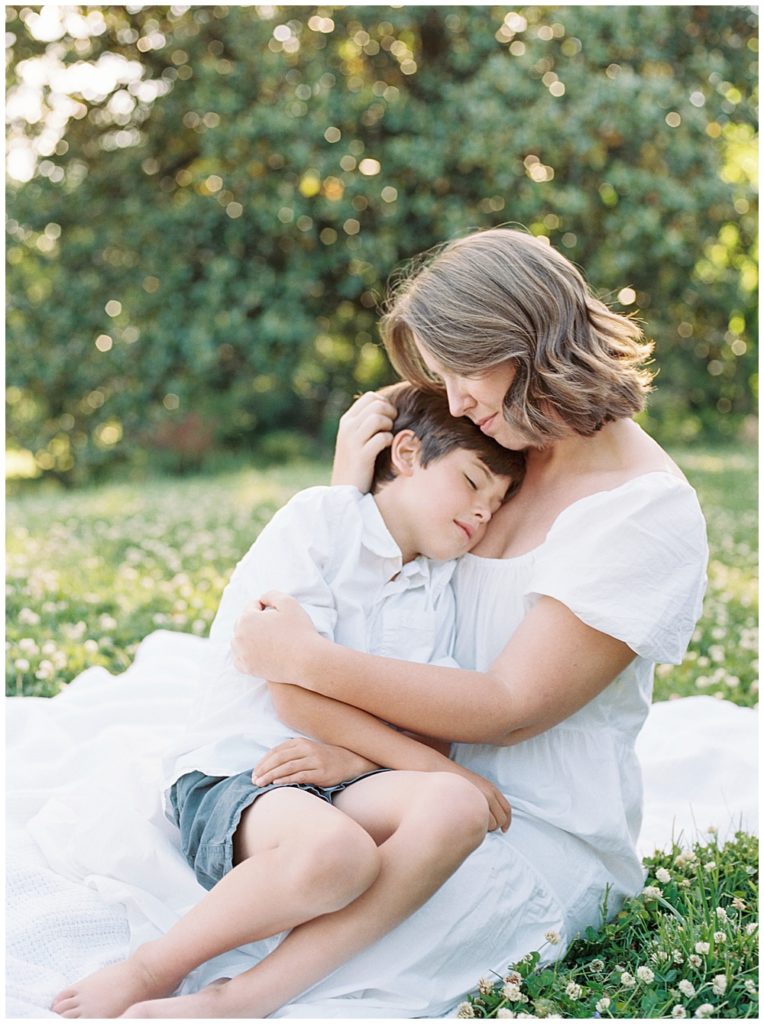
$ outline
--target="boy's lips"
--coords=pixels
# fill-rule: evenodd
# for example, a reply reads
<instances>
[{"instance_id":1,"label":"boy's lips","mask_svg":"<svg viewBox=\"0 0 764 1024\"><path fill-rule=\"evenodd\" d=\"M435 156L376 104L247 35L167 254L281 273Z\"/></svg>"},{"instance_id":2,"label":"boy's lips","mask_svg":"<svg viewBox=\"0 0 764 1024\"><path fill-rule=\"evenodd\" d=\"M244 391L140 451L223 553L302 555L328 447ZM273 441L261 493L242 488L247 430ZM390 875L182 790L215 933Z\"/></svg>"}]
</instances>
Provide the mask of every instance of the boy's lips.
<instances>
[{"instance_id":1,"label":"boy's lips","mask_svg":"<svg viewBox=\"0 0 764 1024\"><path fill-rule=\"evenodd\" d=\"M468 540L471 540L474 534L474 529L470 525L457 520L455 520L456 525L462 529L466 536Z\"/></svg>"}]
</instances>

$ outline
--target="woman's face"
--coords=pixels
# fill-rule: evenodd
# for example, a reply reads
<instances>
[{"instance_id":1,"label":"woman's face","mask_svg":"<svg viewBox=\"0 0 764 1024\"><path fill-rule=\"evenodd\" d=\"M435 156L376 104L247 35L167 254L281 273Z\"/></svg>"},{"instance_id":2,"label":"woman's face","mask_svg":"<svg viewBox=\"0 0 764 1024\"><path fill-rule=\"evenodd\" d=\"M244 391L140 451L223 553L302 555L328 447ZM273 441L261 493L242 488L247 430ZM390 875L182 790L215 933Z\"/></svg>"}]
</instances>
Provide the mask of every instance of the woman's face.
<instances>
[{"instance_id":1,"label":"woman's face","mask_svg":"<svg viewBox=\"0 0 764 1024\"><path fill-rule=\"evenodd\" d=\"M493 438L504 447L513 450L523 450L529 446L530 440L504 419L503 400L514 379L516 371L511 361L504 362L479 375L471 376L460 375L443 367L438 361L424 346L417 342L417 347L423 361L430 371L442 380L446 390L451 414L456 417L466 416L480 428L483 433Z\"/></svg>"}]
</instances>

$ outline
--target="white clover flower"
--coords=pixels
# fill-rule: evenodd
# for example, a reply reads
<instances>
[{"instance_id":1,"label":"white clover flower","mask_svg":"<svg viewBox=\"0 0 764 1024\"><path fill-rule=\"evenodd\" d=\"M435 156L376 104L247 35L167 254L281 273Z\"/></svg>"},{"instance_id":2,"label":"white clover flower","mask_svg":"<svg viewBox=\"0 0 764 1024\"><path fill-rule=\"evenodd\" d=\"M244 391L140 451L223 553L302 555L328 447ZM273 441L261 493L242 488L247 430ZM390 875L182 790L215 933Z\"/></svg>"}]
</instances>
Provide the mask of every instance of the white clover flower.
<instances>
[{"instance_id":1,"label":"white clover flower","mask_svg":"<svg viewBox=\"0 0 764 1024\"><path fill-rule=\"evenodd\" d=\"M753 935L756 931L758 927L758 922L751 922L745 926L745 932L747 936Z\"/></svg>"},{"instance_id":2,"label":"white clover flower","mask_svg":"<svg viewBox=\"0 0 764 1024\"><path fill-rule=\"evenodd\" d=\"M726 909L720 906L716 908L716 915L717 919L721 922L728 922L728 915Z\"/></svg>"},{"instance_id":3,"label":"white clover flower","mask_svg":"<svg viewBox=\"0 0 764 1024\"><path fill-rule=\"evenodd\" d=\"M478 988L479 992L483 995L488 995L492 993L493 989L493 983L491 979L483 977L479 980L478 984Z\"/></svg>"},{"instance_id":4,"label":"white clover flower","mask_svg":"<svg viewBox=\"0 0 764 1024\"><path fill-rule=\"evenodd\" d=\"M691 967L696 968L700 967L702 964L702 958L696 954L690 954L688 958L688 962Z\"/></svg>"},{"instance_id":5,"label":"white clover flower","mask_svg":"<svg viewBox=\"0 0 764 1024\"><path fill-rule=\"evenodd\" d=\"M496 1016L498 1018L514 1018L515 1016L514 1012L509 1009L505 1007L497 1009Z\"/></svg>"},{"instance_id":6,"label":"white clover flower","mask_svg":"<svg viewBox=\"0 0 764 1024\"><path fill-rule=\"evenodd\" d=\"M715 835L719 832L717 826L713 825L709 825L706 831L711 835Z\"/></svg>"},{"instance_id":7,"label":"white clover flower","mask_svg":"<svg viewBox=\"0 0 764 1024\"><path fill-rule=\"evenodd\" d=\"M694 986L688 979L681 979L678 984L679 991L688 998L692 998L697 993Z\"/></svg>"},{"instance_id":8,"label":"white clover flower","mask_svg":"<svg viewBox=\"0 0 764 1024\"><path fill-rule=\"evenodd\" d=\"M712 871L712 870L716 869L716 861L710 860L704 864L704 868L708 871Z\"/></svg>"},{"instance_id":9,"label":"white clover flower","mask_svg":"<svg viewBox=\"0 0 764 1024\"><path fill-rule=\"evenodd\" d=\"M637 977L640 981L646 984L651 984L654 980L654 973L648 966L639 966L636 971Z\"/></svg>"},{"instance_id":10,"label":"white clover flower","mask_svg":"<svg viewBox=\"0 0 764 1024\"><path fill-rule=\"evenodd\" d=\"M727 937L725 932L719 931L713 933L714 941L719 944L726 942Z\"/></svg>"},{"instance_id":11,"label":"white clover flower","mask_svg":"<svg viewBox=\"0 0 764 1024\"><path fill-rule=\"evenodd\" d=\"M684 957L681 951L674 949L672 952L672 957L673 963L678 964L682 964L684 961Z\"/></svg>"},{"instance_id":12,"label":"white clover flower","mask_svg":"<svg viewBox=\"0 0 764 1024\"><path fill-rule=\"evenodd\" d=\"M544 936L547 942L548 942L552 945L557 945L560 941L560 935L558 931L550 930L546 932Z\"/></svg>"},{"instance_id":13,"label":"white clover flower","mask_svg":"<svg viewBox=\"0 0 764 1024\"><path fill-rule=\"evenodd\" d=\"M512 1002L522 1001L522 994L518 985L514 983L506 983L501 991L504 998Z\"/></svg>"},{"instance_id":14,"label":"white clover flower","mask_svg":"<svg viewBox=\"0 0 764 1024\"><path fill-rule=\"evenodd\" d=\"M598 958L592 960L589 965L590 970L596 973L599 973L603 971L605 967L604 961Z\"/></svg>"},{"instance_id":15,"label":"white clover flower","mask_svg":"<svg viewBox=\"0 0 764 1024\"><path fill-rule=\"evenodd\" d=\"M719 974L714 977L712 983L712 990L714 994L720 996L725 993L727 986L727 979L725 974Z\"/></svg>"},{"instance_id":16,"label":"white clover flower","mask_svg":"<svg viewBox=\"0 0 764 1024\"><path fill-rule=\"evenodd\" d=\"M734 909L739 910L745 910L747 907L747 903L739 897L734 897L731 904Z\"/></svg>"},{"instance_id":17,"label":"white clover flower","mask_svg":"<svg viewBox=\"0 0 764 1024\"><path fill-rule=\"evenodd\" d=\"M642 891L642 895L646 900L653 899L662 898L663 894L662 890L656 886L645 886Z\"/></svg>"},{"instance_id":18,"label":"white clover flower","mask_svg":"<svg viewBox=\"0 0 764 1024\"><path fill-rule=\"evenodd\" d=\"M684 889L688 889L692 886L690 880L685 878L680 880L677 884L680 888Z\"/></svg>"},{"instance_id":19,"label":"white clover flower","mask_svg":"<svg viewBox=\"0 0 764 1024\"><path fill-rule=\"evenodd\" d=\"M523 981L522 975L516 971L509 971L507 975L503 979L505 983L521 986Z\"/></svg>"},{"instance_id":20,"label":"white clover flower","mask_svg":"<svg viewBox=\"0 0 764 1024\"><path fill-rule=\"evenodd\" d=\"M579 984L571 981L566 986L566 995L572 1000L576 1000L580 998L583 990Z\"/></svg>"},{"instance_id":21,"label":"white clover flower","mask_svg":"<svg viewBox=\"0 0 764 1024\"><path fill-rule=\"evenodd\" d=\"M660 867L656 872L656 879L660 882L664 884L670 882L671 876L667 869Z\"/></svg>"},{"instance_id":22,"label":"white clover flower","mask_svg":"<svg viewBox=\"0 0 764 1024\"><path fill-rule=\"evenodd\" d=\"M714 1015L714 1006L709 1003L703 1003L695 1010L695 1018L708 1018Z\"/></svg>"},{"instance_id":23,"label":"white clover flower","mask_svg":"<svg viewBox=\"0 0 764 1024\"><path fill-rule=\"evenodd\" d=\"M38 649L37 643L34 639L25 637L19 640L18 645L19 649L24 653L29 654L33 654L37 653Z\"/></svg>"},{"instance_id":24,"label":"white clover flower","mask_svg":"<svg viewBox=\"0 0 764 1024\"><path fill-rule=\"evenodd\" d=\"M458 1018L475 1018L475 1010L471 1003L465 1001L458 1005L455 1016Z\"/></svg>"},{"instance_id":25,"label":"white clover flower","mask_svg":"<svg viewBox=\"0 0 764 1024\"><path fill-rule=\"evenodd\" d=\"M744 986L747 992L751 995L756 995L757 991L755 982L751 979L745 979Z\"/></svg>"},{"instance_id":26,"label":"white clover flower","mask_svg":"<svg viewBox=\"0 0 764 1024\"><path fill-rule=\"evenodd\" d=\"M596 1010L600 1013L605 1011L610 1007L611 1001L609 997L605 996L597 1000L596 1006Z\"/></svg>"},{"instance_id":27,"label":"white clover flower","mask_svg":"<svg viewBox=\"0 0 764 1024\"><path fill-rule=\"evenodd\" d=\"M672 1018L686 1018L687 1014L686 1008L680 1004L676 1004L672 1009Z\"/></svg>"},{"instance_id":28,"label":"white clover flower","mask_svg":"<svg viewBox=\"0 0 764 1024\"><path fill-rule=\"evenodd\" d=\"M97 641L93 639L89 639L84 642L83 647L86 652L90 654L98 653L99 646Z\"/></svg>"},{"instance_id":29,"label":"white clover flower","mask_svg":"<svg viewBox=\"0 0 764 1024\"><path fill-rule=\"evenodd\" d=\"M28 670L30 666L29 661L23 658L19 658L15 660L14 665L15 669L19 672L24 672Z\"/></svg>"},{"instance_id":30,"label":"white clover flower","mask_svg":"<svg viewBox=\"0 0 764 1024\"><path fill-rule=\"evenodd\" d=\"M18 622L25 625L38 625L40 621L40 617L37 613L27 607L21 609L18 615Z\"/></svg>"},{"instance_id":31,"label":"white clover flower","mask_svg":"<svg viewBox=\"0 0 764 1024\"><path fill-rule=\"evenodd\" d=\"M700 941L695 943L695 949L696 953L703 955L707 955L710 950L710 945L708 942Z\"/></svg>"},{"instance_id":32,"label":"white clover flower","mask_svg":"<svg viewBox=\"0 0 764 1024\"><path fill-rule=\"evenodd\" d=\"M635 983L635 978L628 972L624 971L620 977L620 981L623 986L627 988L634 987Z\"/></svg>"}]
</instances>

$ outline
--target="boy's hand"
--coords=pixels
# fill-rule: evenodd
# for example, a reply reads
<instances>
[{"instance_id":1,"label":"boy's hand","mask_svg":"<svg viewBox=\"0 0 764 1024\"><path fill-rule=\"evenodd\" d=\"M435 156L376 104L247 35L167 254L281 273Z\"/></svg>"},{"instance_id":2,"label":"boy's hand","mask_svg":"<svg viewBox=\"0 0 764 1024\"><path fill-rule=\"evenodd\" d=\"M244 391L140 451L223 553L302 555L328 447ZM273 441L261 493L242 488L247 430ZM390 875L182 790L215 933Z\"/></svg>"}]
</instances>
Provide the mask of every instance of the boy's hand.
<instances>
[{"instance_id":1,"label":"boy's hand","mask_svg":"<svg viewBox=\"0 0 764 1024\"><path fill-rule=\"evenodd\" d=\"M489 832L500 828L503 833L507 831L511 822L511 806L499 789L492 783L484 777L461 766L456 766L460 775L461 774L471 782L483 793L488 803L490 817Z\"/></svg>"},{"instance_id":2,"label":"boy's hand","mask_svg":"<svg viewBox=\"0 0 764 1024\"><path fill-rule=\"evenodd\" d=\"M277 785L296 783L324 786L333 786L380 766L349 750L304 738L295 738L284 742L271 749L253 769L252 780L255 785L264 786L273 783Z\"/></svg>"},{"instance_id":3,"label":"boy's hand","mask_svg":"<svg viewBox=\"0 0 764 1024\"><path fill-rule=\"evenodd\" d=\"M386 398L374 392L367 392L357 399L341 418L339 423L331 483L352 485L365 494L370 490L376 456L392 442L392 429L397 410Z\"/></svg>"}]
</instances>

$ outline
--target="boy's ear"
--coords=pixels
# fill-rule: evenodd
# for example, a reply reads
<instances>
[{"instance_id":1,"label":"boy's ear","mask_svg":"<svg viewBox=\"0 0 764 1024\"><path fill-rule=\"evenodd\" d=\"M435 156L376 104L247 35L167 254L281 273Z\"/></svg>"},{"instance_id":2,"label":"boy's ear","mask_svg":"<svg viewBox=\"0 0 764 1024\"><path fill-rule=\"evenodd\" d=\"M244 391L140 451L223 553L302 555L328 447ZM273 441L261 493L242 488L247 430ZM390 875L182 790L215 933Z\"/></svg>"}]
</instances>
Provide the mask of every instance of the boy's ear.
<instances>
[{"instance_id":1,"label":"boy's ear","mask_svg":"<svg viewBox=\"0 0 764 1024\"><path fill-rule=\"evenodd\" d=\"M419 439L412 430L406 429L395 434L390 448L392 466L398 475L410 476L419 463L421 444Z\"/></svg>"}]
</instances>

